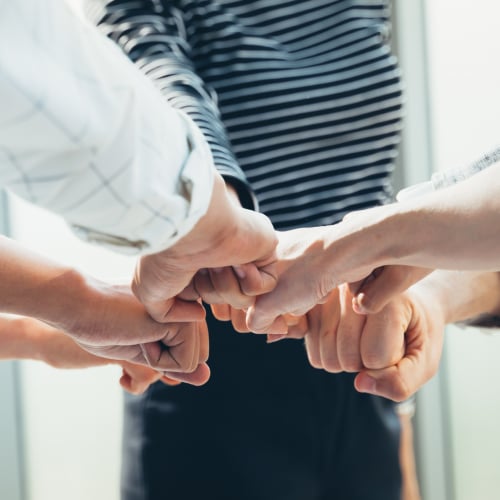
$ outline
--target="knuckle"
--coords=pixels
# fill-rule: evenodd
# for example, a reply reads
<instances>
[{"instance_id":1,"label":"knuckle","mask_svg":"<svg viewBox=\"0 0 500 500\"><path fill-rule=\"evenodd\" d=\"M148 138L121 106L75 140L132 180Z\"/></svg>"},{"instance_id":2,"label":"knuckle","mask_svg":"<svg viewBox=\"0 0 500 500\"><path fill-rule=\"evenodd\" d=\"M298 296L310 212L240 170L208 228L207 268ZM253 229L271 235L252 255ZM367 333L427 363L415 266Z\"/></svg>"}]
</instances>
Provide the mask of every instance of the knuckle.
<instances>
[{"instance_id":1,"label":"knuckle","mask_svg":"<svg viewBox=\"0 0 500 500\"><path fill-rule=\"evenodd\" d=\"M343 371L350 372L357 372L361 370L362 366L359 356L355 353L346 353L342 358L341 363Z\"/></svg>"},{"instance_id":2,"label":"knuckle","mask_svg":"<svg viewBox=\"0 0 500 500\"><path fill-rule=\"evenodd\" d=\"M329 356L327 356L323 358L323 362L324 368L327 372L334 373L338 373L341 371L341 367L337 357L333 355Z\"/></svg>"},{"instance_id":3,"label":"knuckle","mask_svg":"<svg viewBox=\"0 0 500 500\"><path fill-rule=\"evenodd\" d=\"M394 364L400 359L395 355L389 355L385 353L377 351L370 351L363 354L362 361L364 368L373 370L377 370L385 368Z\"/></svg>"},{"instance_id":4,"label":"knuckle","mask_svg":"<svg viewBox=\"0 0 500 500\"><path fill-rule=\"evenodd\" d=\"M313 368L320 369L324 368L319 357L315 355L311 355L309 352L308 355L309 362Z\"/></svg>"}]
</instances>

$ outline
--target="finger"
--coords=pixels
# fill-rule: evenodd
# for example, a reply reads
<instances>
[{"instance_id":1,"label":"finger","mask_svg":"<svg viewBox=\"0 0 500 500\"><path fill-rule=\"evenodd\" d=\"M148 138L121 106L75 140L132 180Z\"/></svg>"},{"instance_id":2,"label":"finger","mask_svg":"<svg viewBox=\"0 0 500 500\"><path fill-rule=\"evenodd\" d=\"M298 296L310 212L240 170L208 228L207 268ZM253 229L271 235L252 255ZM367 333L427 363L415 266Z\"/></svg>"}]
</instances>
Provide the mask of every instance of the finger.
<instances>
[{"instance_id":1,"label":"finger","mask_svg":"<svg viewBox=\"0 0 500 500\"><path fill-rule=\"evenodd\" d=\"M331 373L339 373L342 369L338 356L337 341L337 334L340 317L340 307L337 290L330 293L328 299L324 304L318 305L311 310L307 315L309 327L308 332L305 338L309 361L313 367L321 368Z\"/></svg>"},{"instance_id":2,"label":"finger","mask_svg":"<svg viewBox=\"0 0 500 500\"><path fill-rule=\"evenodd\" d=\"M188 322L202 320L205 316L205 311L202 305L195 301L187 301L176 298L170 298L170 299L143 304L152 318L161 323L181 322Z\"/></svg>"},{"instance_id":3,"label":"finger","mask_svg":"<svg viewBox=\"0 0 500 500\"><path fill-rule=\"evenodd\" d=\"M362 284L353 300L353 308L357 313L362 314L374 313L378 312L393 298L429 274L433 270L425 268L420 268L408 266L386 266Z\"/></svg>"},{"instance_id":4,"label":"finger","mask_svg":"<svg viewBox=\"0 0 500 500\"><path fill-rule=\"evenodd\" d=\"M247 325L246 320L246 311L241 310L239 309L231 308L231 319L233 327L237 332L242 333L249 333L250 331Z\"/></svg>"},{"instance_id":5,"label":"finger","mask_svg":"<svg viewBox=\"0 0 500 500\"><path fill-rule=\"evenodd\" d=\"M318 294L315 284L312 280L305 280L301 281L301 288L297 287L296 279L292 284L286 276L279 278L278 283L272 292L256 297L255 304L248 309L247 322L251 330L256 333L269 331L271 327L282 314L290 313L299 316L306 314L313 307L320 301L323 300L324 293Z\"/></svg>"},{"instance_id":6,"label":"finger","mask_svg":"<svg viewBox=\"0 0 500 500\"><path fill-rule=\"evenodd\" d=\"M286 339L288 336L285 334L280 334L282 335L276 334L267 334L266 341L266 343L270 344L273 343Z\"/></svg>"},{"instance_id":7,"label":"finger","mask_svg":"<svg viewBox=\"0 0 500 500\"><path fill-rule=\"evenodd\" d=\"M132 377L123 369L122 374L119 380L119 382L122 388L128 392L134 395L138 395L142 393L144 391L138 391L134 386Z\"/></svg>"},{"instance_id":8,"label":"finger","mask_svg":"<svg viewBox=\"0 0 500 500\"><path fill-rule=\"evenodd\" d=\"M292 315L285 315L282 317L286 325L288 330L286 334L267 334L267 343L274 343L280 340L289 339L304 339L308 331L308 324L307 317L304 315L299 317Z\"/></svg>"},{"instance_id":9,"label":"finger","mask_svg":"<svg viewBox=\"0 0 500 500\"><path fill-rule=\"evenodd\" d=\"M202 322L198 322L198 332L200 345L198 363L204 363L208 361L209 355L209 337L208 326L205 321L200 321Z\"/></svg>"},{"instance_id":10,"label":"finger","mask_svg":"<svg viewBox=\"0 0 500 500\"><path fill-rule=\"evenodd\" d=\"M204 384L209 380L210 376L210 370L209 366L205 363L200 363L193 372L189 373L170 372L166 371L164 373L165 378L169 380L168 385L174 385L171 381L176 381L179 383L184 382L196 386L200 386Z\"/></svg>"},{"instance_id":11,"label":"finger","mask_svg":"<svg viewBox=\"0 0 500 500\"><path fill-rule=\"evenodd\" d=\"M209 307L211 307L212 313L217 320L222 321L230 321L231 317L231 307L227 304L213 304Z\"/></svg>"},{"instance_id":12,"label":"finger","mask_svg":"<svg viewBox=\"0 0 500 500\"><path fill-rule=\"evenodd\" d=\"M311 335L307 333L304 339L308 360L312 367L319 369L322 369L323 367L320 351L319 337L315 335Z\"/></svg>"},{"instance_id":13,"label":"finger","mask_svg":"<svg viewBox=\"0 0 500 500\"><path fill-rule=\"evenodd\" d=\"M419 365L419 360L415 360L410 358L405 358L396 365L380 370L368 370L360 372L356 377L354 384L356 389L360 392L381 396L398 402L406 400L412 395L427 381Z\"/></svg>"},{"instance_id":14,"label":"finger","mask_svg":"<svg viewBox=\"0 0 500 500\"><path fill-rule=\"evenodd\" d=\"M406 334L406 352L404 357L396 364L390 367L379 370L364 370L355 378L355 388L359 391L382 396L397 401L403 401L412 395L423 385L434 376L438 369L442 348L442 329L444 325L437 328L430 323L422 322L413 318L412 323Z\"/></svg>"},{"instance_id":15,"label":"finger","mask_svg":"<svg viewBox=\"0 0 500 500\"><path fill-rule=\"evenodd\" d=\"M322 366L327 372L334 373L339 373L343 369L339 358L338 347L338 335L341 318L341 306L339 292L338 289L331 292L324 304L316 306L315 310L318 310L319 329L318 333L319 345ZM312 314L308 314L309 319Z\"/></svg>"},{"instance_id":16,"label":"finger","mask_svg":"<svg viewBox=\"0 0 500 500\"><path fill-rule=\"evenodd\" d=\"M352 308L352 296L348 289L347 285L341 285L339 288L340 318L336 334L337 342L337 353L340 364L343 371L352 372L357 372L363 368L360 347L361 336L366 319L366 317L355 313Z\"/></svg>"},{"instance_id":17,"label":"finger","mask_svg":"<svg viewBox=\"0 0 500 500\"><path fill-rule=\"evenodd\" d=\"M246 321L249 328L251 332L258 334L262 333L266 334L279 335L286 335L288 332L288 327L285 320L284 320L283 316L279 316L273 320L269 327L264 330L255 331L250 327L248 317L249 312L247 311Z\"/></svg>"},{"instance_id":18,"label":"finger","mask_svg":"<svg viewBox=\"0 0 500 500\"><path fill-rule=\"evenodd\" d=\"M401 360L405 352L405 326L409 323L411 315L411 310L401 301L396 302L392 302L383 308L379 314L367 315L361 338L360 345L362 363L363 367L370 369L382 369L394 365Z\"/></svg>"},{"instance_id":19,"label":"finger","mask_svg":"<svg viewBox=\"0 0 500 500\"><path fill-rule=\"evenodd\" d=\"M122 369L122 375L120 379L120 385L126 390L132 394L139 395L146 391L151 384L159 380L162 376L162 374L145 366L135 365L126 362Z\"/></svg>"},{"instance_id":20,"label":"finger","mask_svg":"<svg viewBox=\"0 0 500 500\"><path fill-rule=\"evenodd\" d=\"M209 271L214 288L217 290L220 298L219 302L226 303L237 309L245 309L254 303L254 298L245 294L240 287L240 283L232 267L227 267L225 268L216 268Z\"/></svg>"},{"instance_id":21,"label":"finger","mask_svg":"<svg viewBox=\"0 0 500 500\"><path fill-rule=\"evenodd\" d=\"M212 278L212 270L207 269L199 272L194 276L193 282L196 293L201 297L204 302L208 304L219 303L223 303L225 302L214 285Z\"/></svg>"},{"instance_id":22,"label":"finger","mask_svg":"<svg viewBox=\"0 0 500 500\"><path fill-rule=\"evenodd\" d=\"M288 332L286 336L288 338L300 339L304 338L308 331L309 327L308 319L306 315L296 316L286 315L285 318L288 328ZM293 317L293 321L289 321L291 317Z\"/></svg>"},{"instance_id":23,"label":"finger","mask_svg":"<svg viewBox=\"0 0 500 500\"><path fill-rule=\"evenodd\" d=\"M163 375L160 380L163 383L166 385L171 386L176 386L181 384L182 382L173 378L171 378L165 375Z\"/></svg>"},{"instance_id":24,"label":"finger","mask_svg":"<svg viewBox=\"0 0 500 500\"><path fill-rule=\"evenodd\" d=\"M144 357L152 368L163 371L184 372L191 372L197 367L199 358L200 346L200 339L197 333L198 326L196 322L186 323L169 324L164 338L161 342L145 343L141 344Z\"/></svg>"},{"instance_id":25,"label":"finger","mask_svg":"<svg viewBox=\"0 0 500 500\"><path fill-rule=\"evenodd\" d=\"M258 267L255 263L251 263L238 266L234 266L234 271L238 277L240 286L243 293L248 296L255 296L270 292L274 289L277 283L277 267L274 262L264 266Z\"/></svg>"}]
</instances>

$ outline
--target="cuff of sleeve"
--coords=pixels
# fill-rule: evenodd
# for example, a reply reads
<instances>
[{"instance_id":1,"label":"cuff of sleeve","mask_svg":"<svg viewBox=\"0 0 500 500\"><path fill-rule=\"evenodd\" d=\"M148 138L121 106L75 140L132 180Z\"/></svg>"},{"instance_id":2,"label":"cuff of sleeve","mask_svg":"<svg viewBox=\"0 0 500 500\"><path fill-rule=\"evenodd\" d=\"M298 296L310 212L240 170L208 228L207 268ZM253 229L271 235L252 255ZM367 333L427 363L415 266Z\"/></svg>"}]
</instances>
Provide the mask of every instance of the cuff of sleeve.
<instances>
[{"instance_id":1,"label":"cuff of sleeve","mask_svg":"<svg viewBox=\"0 0 500 500\"><path fill-rule=\"evenodd\" d=\"M246 182L237 177L225 174L222 174L224 181L235 189L239 198L241 204L243 208L255 211L258 211L258 201L250 187Z\"/></svg>"},{"instance_id":2,"label":"cuff of sleeve","mask_svg":"<svg viewBox=\"0 0 500 500\"><path fill-rule=\"evenodd\" d=\"M99 230L75 223L71 224L71 228L79 238L90 243L94 243L119 253L130 255L140 255L156 253L170 247L191 231L207 210L211 199L215 170L209 146L201 132L193 122L183 112L178 112L186 127L185 134L188 145L188 152L185 162L180 168L176 199L175 203L166 204L164 209L152 207L146 214L142 212L133 225L135 229L128 231L129 236L123 236L118 227L116 235L113 231ZM155 200L160 207L161 200ZM137 239L132 235L138 235ZM155 214L152 218L151 213Z\"/></svg>"}]
</instances>

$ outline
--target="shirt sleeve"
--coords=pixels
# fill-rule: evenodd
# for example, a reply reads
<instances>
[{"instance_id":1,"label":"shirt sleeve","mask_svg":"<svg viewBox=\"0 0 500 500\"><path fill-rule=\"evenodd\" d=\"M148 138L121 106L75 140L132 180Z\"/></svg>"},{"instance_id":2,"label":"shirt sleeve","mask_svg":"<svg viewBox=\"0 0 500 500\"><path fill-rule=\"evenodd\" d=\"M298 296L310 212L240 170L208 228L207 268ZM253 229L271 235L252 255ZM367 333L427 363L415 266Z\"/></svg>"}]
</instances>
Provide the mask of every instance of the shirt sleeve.
<instances>
[{"instance_id":1,"label":"shirt sleeve","mask_svg":"<svg viewBox=\"0 0 500 500\"><path fill-rule=\"evenodd\" d=\"M187 115L169 105L150 81L136 69L118 48L89 23L81 19L61 0L0 0L0 184L23 198L63 216L80 237L128 253L151 253L167 247L189 232L206 211L210 200L214 173L213 160L207 142L197 127Z\"/></svg>"},{"instance_id":2,"label":"shirt sleeve","mask_svg":"<svg viewBox=\"0 0 500 500\"><path fill-rule=\"evenodd\" d=\"M194 13L181 10L182 2L146 0L86 0L86 14L93 23L98 24L103 33L116 42L123 50L157 86L169 102L176 108L182 110L191 117L203 133L209 143L216 168L223 177L237 189L242 204L245 208L256 209L257 201L234 155L218 109L216 93L202 79L197 72L193 60L189 34L192 30L188 20Z\"/></svg>"}]
</instances>

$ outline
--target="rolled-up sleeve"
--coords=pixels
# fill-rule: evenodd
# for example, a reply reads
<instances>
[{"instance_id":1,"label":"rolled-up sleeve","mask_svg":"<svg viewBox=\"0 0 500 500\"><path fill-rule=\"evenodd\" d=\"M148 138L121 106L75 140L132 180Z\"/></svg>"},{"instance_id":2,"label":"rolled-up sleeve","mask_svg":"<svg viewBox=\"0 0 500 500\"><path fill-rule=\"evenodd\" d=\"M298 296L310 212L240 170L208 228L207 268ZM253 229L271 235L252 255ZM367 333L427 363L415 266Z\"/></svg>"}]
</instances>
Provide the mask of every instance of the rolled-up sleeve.
<instances>
[{"instance_id":1,"label":"rolled-up sleeve","mask_svg":"<svg viewBox=\"0 0 500 500\"><path fill-rule=\"evenodd\" d=\"M61 0L0 0L0 180L0 184L23 198L63 216L80 237L128 253L150 253L166 248L190 231L206 211L210 199L214 172L212 156L205 138L188 116L165 101L156 87L142 75L117 47L91 25L78 18Z\"/></svg>"},{"instance_id":2,"label":"rolled-up sleeve","mask_svg":"<svg viewBox=\"0 0 500 500\"><path fill-rule=\"evenodd\" d=\"M191 21L195 10L188 3L171 0L135 0L131 2L127 0L85 0L86 14L92 22L98 24L103 33L115 41L146 75L153 81L167 101L190 116L202 132L210 147L216 168L226 181L236 189L239 195L240 201L245 208L257 209L257 200L235 156L218 107L218 100L216 92L198 73L193 56L192 38L194 26Z\"/></svg>"}]
</instances>

